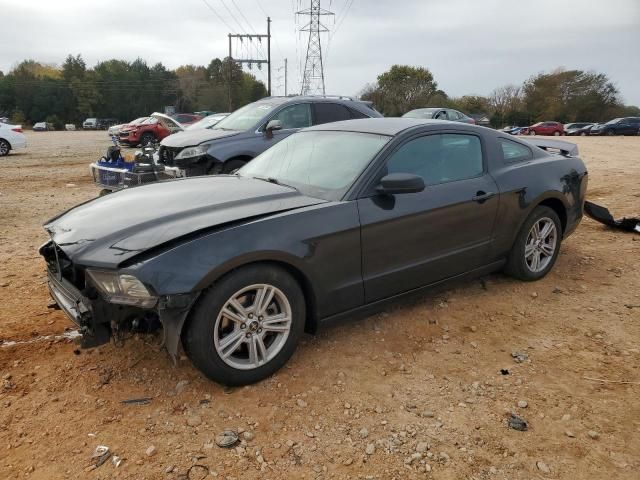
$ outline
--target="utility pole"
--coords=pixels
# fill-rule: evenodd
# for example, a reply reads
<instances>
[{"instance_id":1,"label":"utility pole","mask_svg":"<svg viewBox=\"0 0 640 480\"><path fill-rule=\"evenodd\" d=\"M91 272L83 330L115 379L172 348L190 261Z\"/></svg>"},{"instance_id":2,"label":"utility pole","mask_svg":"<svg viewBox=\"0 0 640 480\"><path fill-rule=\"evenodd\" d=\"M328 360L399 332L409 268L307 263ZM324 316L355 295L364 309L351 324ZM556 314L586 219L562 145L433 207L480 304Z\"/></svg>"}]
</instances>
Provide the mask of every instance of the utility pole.
<instances>
[{"instance_id":1,"label":"utility pole","mask_svg":"<svg viewBox=\"0 0 640 480\"><path fill-rule=\"evenodd\" d=\"M325 83L322 54L321 41L321 33L325 33L329 31L327 27L320 21L323 16L333 16L334 12L321 8L321 0L310 0L310 8L295 12L299 15L304 15L309 17L309 22L300 29L300 31L309 32L309 36L301 92L302 95L316 94L320 93L325 95Z\"/></svg>"},{"instance_id":2,"label":"utility pole","mask_svg":"<svg viewBox=\"0 0 640 480\"><path fill-rule=\"evenodd\" d=\"M286 57L284 60L284 92L286 97L288 95L287 84L287 75L288 69L287 64L288 66L288 61Z\"/></svg>"},{"instance_id":3,"label":"utility pole","mask_svg":"<svg viewBox=\"0 0 640 480\"><path fill-rule=\"evenodd\" d=\"M233 110L232 105L232 67L233 63L232 52L232 44L231 35L230 33L228 38L229 44L229 53L228 57L229 59L228 70L229 68L228 77L228 96L229 108L228 110L230 114Z\"/></svg>"},{"instance_id":4,"label":"utility pole","mask_svg":"<svg viewBox=\"0 0 640 480\"><path fill-rule=\"evenodd\" d=\"M267 64L268 70L268 95L271 95L271 81L272 73L271 50L271 21L270 17L267 17L267 34L228 34L229 42L229 59L241 65L246 63L250 67L255 63L260 69L262 64ZM261 45L263 39L267 39L267 58L246 58L240 59L232 57L232 41L235 39L242 42L246 39L250 42L257 40ZM231 81L232 69L230 64L229 79L229 111L232 112Z\"/></svg>"}]
</instances>

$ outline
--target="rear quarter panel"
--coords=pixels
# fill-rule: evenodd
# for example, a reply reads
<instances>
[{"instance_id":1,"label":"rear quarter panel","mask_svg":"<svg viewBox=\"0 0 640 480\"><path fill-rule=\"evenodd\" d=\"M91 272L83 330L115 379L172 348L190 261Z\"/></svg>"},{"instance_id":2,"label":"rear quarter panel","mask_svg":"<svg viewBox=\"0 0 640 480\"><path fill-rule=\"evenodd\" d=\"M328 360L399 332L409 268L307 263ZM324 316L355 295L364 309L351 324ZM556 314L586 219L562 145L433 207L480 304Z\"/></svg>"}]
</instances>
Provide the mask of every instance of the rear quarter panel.
<instances>
[{"instance_id":1,"label":"rear quarter panel","mask_svg":"<svg viewBox=\"0 0 640 480\"><path fill-rule=\"evenodd\" d=\"M546 200L561 202L566 214L566 219L564 232L565 237L575 230L583 215L583 207L587 186L587 170L582 160L577 157L567 157L549 154L535 147L531 147L536 158L528 161L513 163L505 163L502 157L501 148L497 142L491 146L495 149L491 156L491 172L499 188L500 198L494 241L493 258L497 259L508 254L522 225L534 208Z\"/></svg>"}]
</instances>

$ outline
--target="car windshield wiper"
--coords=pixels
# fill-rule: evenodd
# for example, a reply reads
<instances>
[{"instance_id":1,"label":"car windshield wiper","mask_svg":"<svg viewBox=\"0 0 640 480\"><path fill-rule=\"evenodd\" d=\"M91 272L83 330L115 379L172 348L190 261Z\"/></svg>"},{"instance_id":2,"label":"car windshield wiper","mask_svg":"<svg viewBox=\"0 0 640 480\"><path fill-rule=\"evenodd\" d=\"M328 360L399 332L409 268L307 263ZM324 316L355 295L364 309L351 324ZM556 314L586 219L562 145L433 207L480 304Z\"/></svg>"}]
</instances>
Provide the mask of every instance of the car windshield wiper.
<instances>
[{"instance_id":1,"label":"car windshield wiper","mask_svg":"<svg viewBox=\"0 0 640 480\"><path fill-rule=\"evenodd\" d=\"M263 181L264 181L278 185L283 186L294 189L294 190L299 191L298 188L297 188L293 186L282 182L276 178L274 177L273 177L252 176L251 178L257 179Z\"/></svg>"}]
</instances>

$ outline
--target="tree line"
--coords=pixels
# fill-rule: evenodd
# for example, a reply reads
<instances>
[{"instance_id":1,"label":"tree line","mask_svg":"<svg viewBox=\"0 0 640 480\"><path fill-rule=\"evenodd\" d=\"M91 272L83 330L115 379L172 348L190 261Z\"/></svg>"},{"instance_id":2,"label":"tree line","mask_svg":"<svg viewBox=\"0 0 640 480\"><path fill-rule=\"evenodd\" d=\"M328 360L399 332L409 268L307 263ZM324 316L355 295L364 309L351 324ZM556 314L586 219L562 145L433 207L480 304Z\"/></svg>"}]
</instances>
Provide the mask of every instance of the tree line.
<instances>
[{"instance_id":1,"label":"tree line","mask_svg":"<svg viewBox=\"0 0 640 480\"><path fill-rule=\"evenodd\" d=\"M425 107L440 107L457 109L466 114L486 114L494 127L509 125L529 125L539 121L557 121L565 123L579 121L605 121L622 116L640 116L640 107L623 105L618 89L604 73L560 69L550 72L533 75L521 85L507 85L496 88L488 96L470 95L452 98L439 88L432 74L427 68L402 65L394 65L386 72L379 75L376 82L365 86L360 95L362 99L372 101L385 116L399 116L413 109Z\"/></svg>"},{"instance_id":2,"label":"tree line","mask_svg":"<svg viewBox=\"0 0 640 480\"><path fill-rule=\"evenodd\" d=\"M267 95L265 84L244 71L238 64L228 59L213 59L207 66L185 65L171 71L160 63L150 66L143 60L139 58L132 62L114 59L98 63L92 68L88 68L81 55L69 55L61 66L44 64L33 60L23 61L5 75L0 71L0 117L8 116L12 123L27 125L42 121L53 123L56 128L62 128L65 123L77 124L90 117L113 118L126 121L158 111L169 105L175 106L177 111L186 112L204 110L219 112L232 110Z\"/></svg>"},{"instance_id":3,"label":"tree line","mask_svg":"<svg viewBox=\"0 0 640 480\"><path fill-rule=\"evenodd\" d=\"M68 55L62 66L45 64L31 60L23 61L5 75L0 71L0 117L7 116L14 123L27 125L42 121L53 123L57 129L67 123L80 123L87 117L112 118L127 121L173 105L181 112L205 110L220 112L233 110L268 95L265 85L228 58L215 58L207 65L186 65L170 70L160 63L150 66L140 57L132 62L114 59L101 62L89 69L81 56ZM385 116L399 116L412 109L429 106L454 108L468 114L483 114L489 117L493 126L526 125L539 121L554 120L562 122L585 121L605 121L618 116L640 116L640 107L623 105L618 89L605 74L578 70L557 70L533 75L521 85L507 85L496 88L488 96L472 95L453 97L441 90L429 69L404 65L394 65L386 72L379 75L376 82L366 85L360 95L362 99L371 101Z\"/></svg>"}]
</instances>

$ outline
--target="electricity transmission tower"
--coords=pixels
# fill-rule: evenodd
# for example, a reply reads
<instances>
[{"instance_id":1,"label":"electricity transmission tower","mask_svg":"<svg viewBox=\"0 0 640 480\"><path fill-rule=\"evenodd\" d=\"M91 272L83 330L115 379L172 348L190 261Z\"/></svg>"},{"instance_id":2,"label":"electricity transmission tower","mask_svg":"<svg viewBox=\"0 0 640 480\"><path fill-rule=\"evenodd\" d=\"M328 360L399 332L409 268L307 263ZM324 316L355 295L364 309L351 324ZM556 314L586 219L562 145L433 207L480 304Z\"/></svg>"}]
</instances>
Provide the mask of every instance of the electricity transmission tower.
<instances>
[{"instance_id":1,"label":"electricity transmission tower","mask_svg":"<svg viewBox=\"0 0 640 480\"><path fill-rule=\"evenodd\" d=\"M297 14L309 17L309 22L302 27L299 31L309 32L309 36L301 92L302 95L319 94L325 95L325 84L322 55L321 38L321 34L329 31L327 27L322 23L321 18L324 16L333 16L334 12L321 8L321 0L310 0L310 8L298 11Z\"/></svg>"}]
</instances>

